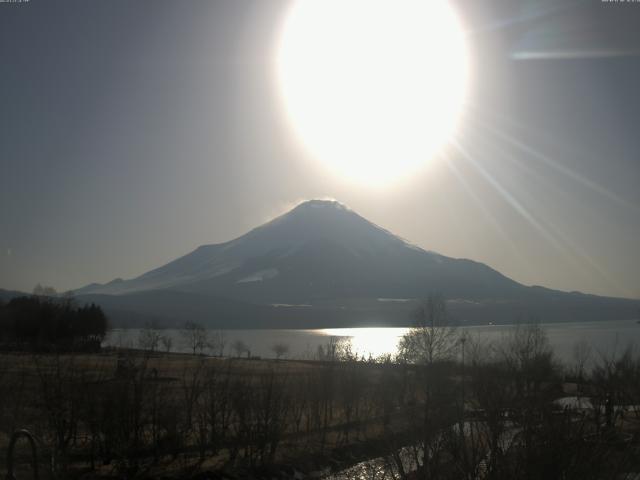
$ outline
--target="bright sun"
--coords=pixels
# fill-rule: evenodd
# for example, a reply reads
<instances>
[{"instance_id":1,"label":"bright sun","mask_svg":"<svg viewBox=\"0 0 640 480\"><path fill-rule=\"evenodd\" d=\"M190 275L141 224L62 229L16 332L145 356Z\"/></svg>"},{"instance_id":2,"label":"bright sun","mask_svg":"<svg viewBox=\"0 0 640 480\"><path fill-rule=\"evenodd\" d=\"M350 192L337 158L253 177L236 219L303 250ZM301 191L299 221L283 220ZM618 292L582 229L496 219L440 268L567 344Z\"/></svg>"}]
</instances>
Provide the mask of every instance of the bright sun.
<instances>
[{"instance_id":1,"label":"bright sun","mask_svg":"<svg viewBox=\"0 0 640 480\"><path fill-rule=\"evenodd\" d=\"M277 57L277 75L288 117L306 148L334 171L353 181L374 185L384 185L407 175L423 165L441 149L453 132L464 100L468 73L468 59L462 28L453 10L445 0L299 0L292 7L285 22Z\"/></svg>"}]
</instances>

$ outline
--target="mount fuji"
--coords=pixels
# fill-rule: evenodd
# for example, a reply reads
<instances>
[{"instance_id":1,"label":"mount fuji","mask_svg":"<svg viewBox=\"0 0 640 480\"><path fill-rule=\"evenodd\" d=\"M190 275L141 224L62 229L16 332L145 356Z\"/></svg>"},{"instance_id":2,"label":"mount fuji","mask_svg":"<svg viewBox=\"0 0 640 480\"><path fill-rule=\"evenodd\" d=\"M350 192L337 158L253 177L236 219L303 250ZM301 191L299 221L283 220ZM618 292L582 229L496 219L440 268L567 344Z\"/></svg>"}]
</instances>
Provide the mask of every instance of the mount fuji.
<instances>
[{"instance_id":1,"label":"mount fuji","mask_svg":"<svg viewBox=\"0 0 640 480\"><path fill-rule=\"evenodd\" d=\"M539 287L526 286L510 279L486 265L467 259L456 259L421 249L371 222L336 201L312 200L299 205L287 213L229 242L203 246L169 263L130 280L117 279L106 284L92 284L74 291L80 300L93 301L103 306L116 322L132 323L153 319L169 325L193 318L211 326L230 327L286 327L307 328L364 325L408 325L417 301L435 291L447 298L451 315L462 323L511 322L522 316L533 316L543 321L633 318L639 301L556 291Z\"/></svg>"}]
</instances>

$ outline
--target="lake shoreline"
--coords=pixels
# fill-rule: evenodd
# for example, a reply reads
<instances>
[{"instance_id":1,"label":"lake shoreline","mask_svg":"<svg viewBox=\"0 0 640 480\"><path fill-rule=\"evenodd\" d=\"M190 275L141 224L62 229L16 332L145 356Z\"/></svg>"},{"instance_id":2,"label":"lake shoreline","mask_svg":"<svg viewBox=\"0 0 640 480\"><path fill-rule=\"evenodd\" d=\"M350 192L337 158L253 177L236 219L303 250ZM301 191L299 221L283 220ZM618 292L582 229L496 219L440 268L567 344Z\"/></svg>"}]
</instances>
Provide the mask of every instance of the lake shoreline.
<instances>
[{"instance_id":1,"label":"lake shoreline","mask_svg":"<svg viewBox=\"0 0 640 480\"><path fill-rule=\"evenodd\" d=\"M205 329L208 335L220 337L225 344L222 352L223 356L251 356L263 358L273 358L277 356L273 349L277 345L285 345L287 352L278 356L300 360L309 360L318 359L319 348L325 348L332 338L350 342L353 352L366 359L380 357L395 354L400 338L409 331L411 327L357 327L352 328L296 329ZM570 360L575 343L583 341L590 344L595 351L605 354L634 343L640 344L640 326L635 319L619 321L598 321L547 323L537 324L546 331L558 357L565 362ZM490 342L499 341L520 325L512 323L501 325L473 325L456 327L461 334L463 332L479 340ZM103 347L118 347L137 348L142 329L111 329L103 343ZM182 329L158 329L156 333L158 337L171 337L171 351L187 353L191 350L185 346ZM244 349L242 355L235 353L232 347L238 342L242 344ZM211 352L203 348L202 352L219 356L219 352Z\"/></svg>"}]
</instances>

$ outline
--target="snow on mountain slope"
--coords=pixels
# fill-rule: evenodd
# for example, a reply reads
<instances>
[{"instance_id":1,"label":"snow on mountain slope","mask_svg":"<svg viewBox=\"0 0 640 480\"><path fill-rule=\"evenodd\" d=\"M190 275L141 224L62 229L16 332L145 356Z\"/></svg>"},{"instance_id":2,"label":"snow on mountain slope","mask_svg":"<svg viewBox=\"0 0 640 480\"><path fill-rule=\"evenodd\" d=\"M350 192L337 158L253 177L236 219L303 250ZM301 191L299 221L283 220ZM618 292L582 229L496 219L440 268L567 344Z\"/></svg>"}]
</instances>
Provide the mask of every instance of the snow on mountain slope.
<instances>
[{"instance_id":1,"label":"snow on mountain slope","mask_svg":"<svg viewBox=\"0 0 640 480\"><path fill-rule=\"evenodd\" d=\"M439 291L452 296L497 296L509 295L523 287L484 265L468 260L452 259L417 247L370 222L336 201L312 200L300 204L292 210L234 240L220 244L202 246L182 257L133 279L98 286L92 285L78 291L84 294L119 294L162 289L222 295L258 303L305 303L320 299L364 297L371 298L415 298L429 291Z\"/></svg>"}]
</instances>

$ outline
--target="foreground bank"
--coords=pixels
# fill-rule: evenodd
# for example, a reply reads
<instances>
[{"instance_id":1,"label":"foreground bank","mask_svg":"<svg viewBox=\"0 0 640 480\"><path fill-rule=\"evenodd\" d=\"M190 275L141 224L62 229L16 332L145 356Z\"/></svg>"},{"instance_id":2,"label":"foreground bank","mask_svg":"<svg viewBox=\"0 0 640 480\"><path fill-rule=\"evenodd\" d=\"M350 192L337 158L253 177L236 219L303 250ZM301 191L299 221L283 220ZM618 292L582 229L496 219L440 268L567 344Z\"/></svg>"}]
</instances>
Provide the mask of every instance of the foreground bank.
<instances>
[{"instance_id":1,"label":"foreground bank","mask_svg":"<svg viewBox=\"0 0 640 480\"><path fill-rule=\"evenodd\" d=\"M402 478L414 475L435 478L612 478L611 474L639 471L638 448L640 389L640 360L631 350L593 360L593 368L587 368L589 351L577 351L573 364L558 365L542 328L527 327L492 345L464 340L465 363L453 361L442 349L423 359L368 362L337 356L331 361L293 361L224 359L180 354L161 354L124 349L94 354L7 354L0 357L2 416L0 426L2 444L7 445L11 431L26 427L41 441L42 460L51 455L58 478L191 478L197 475L258 476L315 476L375 457L383 458L384 474ZM580 401L557 401L571 393Z\"/></svg>"}]
</instances>

